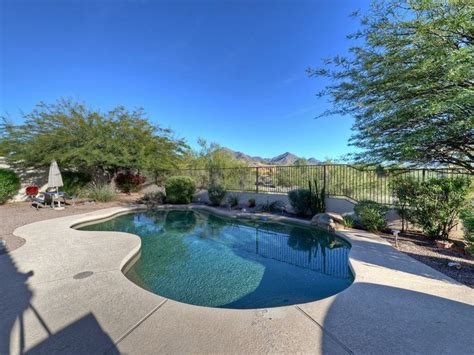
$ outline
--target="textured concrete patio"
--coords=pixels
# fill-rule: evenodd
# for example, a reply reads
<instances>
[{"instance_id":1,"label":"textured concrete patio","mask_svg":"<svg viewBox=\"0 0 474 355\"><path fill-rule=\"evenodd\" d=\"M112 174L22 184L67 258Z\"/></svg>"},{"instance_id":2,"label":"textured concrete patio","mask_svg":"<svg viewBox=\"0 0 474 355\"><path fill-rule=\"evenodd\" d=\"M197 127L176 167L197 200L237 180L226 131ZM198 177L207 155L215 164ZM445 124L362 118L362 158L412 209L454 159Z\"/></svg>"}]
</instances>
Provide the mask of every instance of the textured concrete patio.
<instances>
[{"instance_id":1,"label":"textured concrete patio","mask_svg":"<svg viewBox=\"0 0 474 355\"><path fill-rule=\"evenodd\" d=\"M472 354L474 347L474 291L398 251L376 235L361 231L351 231L340 234L352 243L350 258L355 277L354 284L341 293L329 298L301 305L266 309L244 310L216 309L189 305L169 300L144 290L128 280L121 271L126 262L140 250L140 238L127 233L76 231L70 226L131 210L125 207L117 207L84 214L37 222L16 229L14 234L27 240L23 246L8 254L0 255L0 353L101 353L105 352L138 354L155 353L322 353L330 354L368 353Z\"/></svg>"}]
</instances>

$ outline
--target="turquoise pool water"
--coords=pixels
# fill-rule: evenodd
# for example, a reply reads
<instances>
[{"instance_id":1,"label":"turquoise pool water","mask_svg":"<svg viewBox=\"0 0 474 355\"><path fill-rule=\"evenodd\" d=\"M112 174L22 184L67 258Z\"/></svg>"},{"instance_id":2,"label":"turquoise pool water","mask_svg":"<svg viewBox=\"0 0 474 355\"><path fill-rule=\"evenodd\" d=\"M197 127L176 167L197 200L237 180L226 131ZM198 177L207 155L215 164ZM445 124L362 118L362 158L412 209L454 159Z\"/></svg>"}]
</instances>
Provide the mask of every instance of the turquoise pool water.
<instances>
[{"instance_id":1,"label":"turquoise pool water","mask_svg":"<svg viewBox=\"0 0 474 355\"><path fill-rule=\"evenodd\" d=\"M257 222L226 218L200 211L167 210L167 211L141 212L123 215L104 222L78 228L82 230L130 232L142 238L142 250L139 258L127 271L126 276L140 286L157 294L174 300L196 305L238 309L272 307L308 302L328 297L345 289L354 281L348 266L349 243L329 233L293 225L261 221Z\"/></svg>"}]
</instances>

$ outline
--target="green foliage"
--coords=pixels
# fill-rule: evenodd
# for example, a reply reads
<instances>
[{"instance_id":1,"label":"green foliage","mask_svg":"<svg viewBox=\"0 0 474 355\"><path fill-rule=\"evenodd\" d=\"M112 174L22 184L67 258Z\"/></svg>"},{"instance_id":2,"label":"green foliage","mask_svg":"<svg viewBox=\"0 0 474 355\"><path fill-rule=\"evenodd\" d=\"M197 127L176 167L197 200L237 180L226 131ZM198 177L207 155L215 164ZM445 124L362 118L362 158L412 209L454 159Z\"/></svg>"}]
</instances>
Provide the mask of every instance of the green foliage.
<instances>
[{"instance_id":1,"label":"green foliage","mask_svg":"<svg viewBox=\"0 0 474 355\"><path fill-rule=\"evenodd\" d=\"M398 178L392 181L390 185L392 192L396 199L395 202L395 207L398 214L402 220L402 227L401 231L405 232L407 228L407 222L412 220L410 205L410 201L416 194L416 188L418 185L412 177L408 176L409 177L404 177Z\"/></svg>"},{"instance_id":2,"label":"green foliage","mask_svg":"<svg viewBox=\"0 0 474 355\"><path fill-rule=\"evenodd\" d=\"M326 195L325 192L325 188L323 185L320 189L319 187L318 180L314 179L313 185L310 180L309 182L310 200L310 204L309 208L311 212L312 215L316 215L316 214L325 212L325 199Z\"/></svg>"},{"instance_id":3,"label":"green foliage","mask_svg":"<svg viewBox=\"0 0 474 355\"><path fill-rule=\"evenodd\" d=\"M372 231L378 231L382 230L386 227L385 216L388 210L388 208L374 201L368 200L363 200L356 205L354 209L357 216L360 222L367 230Z\"/></svg>"},{"instance_id":4,"label":"green foliage","mask_svg":"<svg viewBox=\"0 0 474 355\"><path fill-rule=\"evenodd\" d=\"M349 228L353 228L355 224L355 220L353 216L351 215L344 215L343 218L343 222L345 227Z\"/></svg>"},{"instance_id":5,"label":"green foliage","mask_svg":"<svg viewBox=\"0 0 474 355\"><path fill-rule=\"evenodd\" d=\"M0 169L0 204L4 204L17 193L20 187L20 179L14 171L6 169Z\"/></svg>"},{"instance_id":6,"label":"green foliage","mask_svg":"<svg viewBox=\"0 0 474 355\"><path fill-rule=\"evenodd\" d=\"M114 189L111 185L104 183L96 183L92 182L85 187L81 192L81 194L95 201L100 202L107 202L114 201L117 197L116 193Z\"/></svg>"},{"instance_id":7,"label":"green foliage","mask_svg":"<svg viewBox=\"0 0 474 355\"><path fill-rule=\"evenodd\" d=\"M267 199L267 203L259 204L256 209L259 212L264 212L271 213L282 212L283 209L284 211L285 206L284 202L279 200L274 201L270 203Z\"/></svg>"},{"instance_id":8,"label":"green foliage","mask_svg":"<svg viewBox=\"0 0 474 355\"><path fill-rule=\"evenodd\" d=\"M213 185L215 186L210 186L208 189L208 194L209 200L211 205L215 206L219 206L221 204L225 197L226 193L226 191L222 186L218 185Z\"/></svg>"},{"instance_id":9,"label":"green foliage","mask_svg":"<svg viewBox=\"0 0 474 355\"><path fill-rule=\"evenodd\" d=\"M456 165L474 173L474 97L473 93L474 85L474 47L473 24L474 2L470 0L447 1L429 0L390 0L385 2L375 1L369 13L361 19L361 29L350 37L355 43L350 49L350 55L346 57L337 56L327 61L324 68L308 71L313 75L327 77L333 81L319 95L328 95L333 103L333 109L323 114L348 115L355 118L354 130L358 132L352 137L352 143L362 151L354 156L357 160L372 163L390 162L394 163L431 164L435 163Z\"/></svg>"},{"instance_id":10,"label":"green foliage","mask_svg":"<svg viewBox=\"0 0 474 355\"><path fill-rule=\"evenodd\" d=\"M252 182L253 175L249 177L246 170L237 169L248 166L246 162L235 158L229 151L215 143L209 143L203 139L199 139L198 143L201 147L198 152L191 152L187 157L187 165L193 169L203 169L197 171L199 178L198 182L201 187L206 188L213 185L223 185L225 188L227 185L238 186L243 190L245 186L249 186ZM190 173L197 173L191 170Z\"/></svg>"},{"instance_id":11,"label":"green foliage","mask_svg":"<svg viewBox=\"0 0 474 355\"><path fill-rule=\"evenodd\" d=\"M470 206L461 212L461 218L463 223L464 231L464 238L467 242L469 251L471 255L474 255L474 206L471 202Z\"/></svg>"},{"instance_id":12,"label":"green foliage","mask_svg":"<svg viewBox=\"0 0 474 355\"><path fill-rule=\"evenodd\" d=\"M71 196L75 196L79 195L82 190L90 183L91 179L88 175L83 173L77 172L66 171L62 172L62 176L64 187L63 185L62 190Z\"/></svg>"},{"instance_id":13,"label":"green foliage","mask_svg":"<svg viewBox=\"0 0 474 355\"><path fill-rule=\"evenodd\" d=\"M296 214L300 216L306 216L311 206L311 191L308 189L295 189L288 192L288 196L291 205Z\"/></svg>"},{"instance_id":14,"label":"green foliage","mask_svg":"<svg viewBox=\"0 0 474 355\"><path fill-rule=\"evenodd\" d=\"M469 190L471 185L471 180L466 177L457 177L455 178L449 178L433 179L423 182L407 180L406 184L411 184L410 192L407 196L407 200L410 207L410 218L415 224L419 225L428 236L434 238L449 238L449 233L456 225L461 210L467 206Z\"/></svg>"},{"instance_id":15,"label":"green foliage","mask_svg":"<svg viewBox=\"0 0 474 355\"><path fill-rule=\"evenodd\" d=\"M247 206L250 208L252 208L256 206L256 200L254 198L250 198L247 203Z\"/></svg>"},{"instance_id":16,"label":"green foliage","mask_svg":"<svg viewBox=\"0 0 474 355\"><path fill-rule=\"evenodd\" d=\"M236 208L239 204L239 196L235 194L232 194L228 196L228 202L231 208Z\"/></svg>"},{"instance_id":17,"label":"green foliage","mask_svg":"<svg viewBox=\"0 0 474 355\"><path fill-rule=\"evenodd\" d=\"M194 194L196 190L195 182L190 177L184 176L172 176L167 179L165 184L166 198L166 202L173 204L186 204L191 203Z\"/></svg>"},{"instance_id":18,"label":"green foliage","mask_svg":"<svg viewBox=\"0 0 474 355\"><path fill-rule=\"evenodd\" d=\"M172 138L172 132L151 124L141 109L130 111L120 106L108 112L103 112L88 109L85 105L62 99L51 105L41 103L30 113L24 116L24 124L14 125L5 120L0 128L0 150L10 163L25 167L47 167L54 158L63 169L82 172L91 176L94 181L110 181L117 171L123 169L138 171L153 167L160 162L179 161L182 151L188 149L183 141Z\"/></svg>"}]
</instances>

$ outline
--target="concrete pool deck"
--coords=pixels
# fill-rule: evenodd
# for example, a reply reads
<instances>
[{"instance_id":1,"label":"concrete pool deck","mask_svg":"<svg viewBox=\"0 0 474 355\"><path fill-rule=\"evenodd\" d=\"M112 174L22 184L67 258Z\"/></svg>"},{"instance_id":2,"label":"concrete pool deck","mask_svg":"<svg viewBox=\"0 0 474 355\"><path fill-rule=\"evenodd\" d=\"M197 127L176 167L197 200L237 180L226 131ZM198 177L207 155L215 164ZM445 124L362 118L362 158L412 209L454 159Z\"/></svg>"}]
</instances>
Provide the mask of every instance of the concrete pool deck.
<instances>
[{"instance_id":1,"label":"concrete pool deck","mask_svg":"<svg viewBox=\"0 0 474 355\"><path fill-rule=\"evenodd\" d=\"M14 234L27 240L21 248L0 256L0 353L118 353L142 354L153 353L322 353L330 354L368 353L472 354L474 347L474 291L391 247L386 241L373 234L357 230L338 232L351 243L350 262L356 278L353 285L337 295L311 303L275 308L248 310L216 309L189 305L166 299L140 288L126 278L121 270L128 260L140 250L140 237L120 232L98 232L73 230L71 226L133 210L127 207L115 207L93 212L37 222L17 228ZM189 208L211 208L191 205Z\"/></svg>"}]
</instances>

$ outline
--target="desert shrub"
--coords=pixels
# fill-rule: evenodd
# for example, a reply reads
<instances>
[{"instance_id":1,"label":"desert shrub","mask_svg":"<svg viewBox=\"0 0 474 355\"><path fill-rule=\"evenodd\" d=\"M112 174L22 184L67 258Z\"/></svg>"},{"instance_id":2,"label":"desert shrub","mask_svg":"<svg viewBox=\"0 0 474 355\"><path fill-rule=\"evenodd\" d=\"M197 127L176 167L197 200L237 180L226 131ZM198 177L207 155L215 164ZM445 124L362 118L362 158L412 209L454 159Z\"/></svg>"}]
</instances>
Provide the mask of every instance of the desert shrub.
<instances>
[{"instance_id":1,"label":"desert shrub","mask_svg":"<svg viewBox=\"0 0 474 355\"><path fill-rule=\"evenodd\" d=\"M90 182L91 180L89 175L79 172L66 171L62 173L63 184L62 190L68 194L72 196L80 194L80 191L84 189Z\"/></svg>"},{"instance_id":2,"label":"desert shrub","mask_svg":"<svg viewBox=\"0 0 474 355\"><path fill-rule=\"evenodd\" d=\"M271 213L280 212L285 208L285 204L281 201L279 200L271 202L270 203L267 199L267 203L259 204L257 207L257 211L260 212L267 212Z\"/></svg>"},{"instance_id":3,"label":"desert shrub","mask_svg":"<svg viewBox=\"0 0 474 355\"><path fill-rule=\"evenodd\" d=\"M20 187L20 179L14 171L6 169L0 169L0 205L5 203L16 194Z\"/></svg>"},{"instance_id":4,"label":"desert shrub","mask_svg":"<svg viewBox=\"0 0 474 355\"><path fill-rule=\"evenodd\" d=\"M354 208L355 212L359 220L363 227L370 231L380 231L386 227L385 216L388 210L388 208L374 201L368 200L361 200Z\"/></svg>"},{"instance_id":5,"label":"desert shrub","mask_svg":"<svg viewBox=\"0 0 474 355\"><path fill-rule=\"evenodd\" d=\"M317 179L314 179L313 183L309 180L310 202L309 208L312 215L325 212L325 187L323 186L320 187Z\"/></svg>"},{"instance_id":6,"label":"desert shrub","mask_svg":"<svg viewBox=\"0 0 474 355\"><path fill-rule=\"evenodd\" d=\"M226 194L226 190L220 185L213 185L215 186L210 186L208 189L208 197L211 205L215 206L219 206L222 202L224 199Z\"/></svg>"},{"instance_id":7,"label":"desert shrub","mask_svg":"<svg viewBox=\"0 0 474 355\"><path fill-rule=\"evenodd\" d=\"M349 228L353 228L355 224L355 220L353 216L351 215L344 215L343 218L343 222L345 227Z\"/></svg>"},{"instance_id":8,"label":"desert shrub","mask_svg":"<svg viewBox=\"0 0 474 355\"><path fill-rule=\"evenodd\" d=\"M422 182L412 181L413 187L412 193L408 195L408 202L410 206L410 217L413 222L422 228L425 234L432 238L448 238L451 230L456 226L460 213L468 204L468 196L471 183L470 178L460 177L454 178L444 178L432 179Z\"/></svg>"},{"instance_id":9,"label":"desert shrub","mask_svg":"<svg viewBox=\"0 0 474 355\"><path fill-rule=\"evenodd\" d=\"M153 192L149 192L145 194L144 195L140 200L140 202L148 205L149 206L160 205L164 203L165 201L165 196L164 192L160 191L157 191Z\"/></svg>"},{"instance_id":10,"label":"desert shrub","mask_svg":"<svg viewBox=\"0 0 474 355\"><path fill-rule=\"evenodd\" d=\"M146 179L144 176L138 174L126 173L120 173L116 176L115 181L117 186L122 192L127 193L134 192L138 192Z\"/></svg>"},{"instance_id":11,"label":"desert shrub","mask_svg":"<svg viewBox=\"0 0 474 355\"><path fill-rule=\"evenodd\" d=\"M230 194L227 200L231 208L234 208L238 206L239 204L239 196L235 194Z\"/></svg>"},{"instance_id":12,"label":"desert shrub","mask_svg":"<svg viewBox=\"0 0 474 355\"><path fill-rule=\"evenodd\" d=\"M300 216L305 216L310 211L311 201L311 191L307 189L295 189L288 192L288 196L291 205L296 214Z\"/></svg>"},{"instance_id":13,"label":"desert shrub","mask_svg":"<svg viewBox=\"0 0 474 355\"><path fill-rule=\"evenodd\" d=\"M187 204L191 202L196 189L194 180L189 177L185 176L172 176L167 179L165 184L166 198L166 202L173 204Z\"/></svg>"},{"instance_id":14,"label":"desert shrub","mask_svg":"<svg viewBox=\"0 0 474 355\"><path fill-rule=\"evenodd\" d=\"M81 194L95 201L100 202L107 202L115 200L117 196L115 191L111 185L104 183L89 183L81 192Z\"/></svg>"},{"instance_id":15,"label":"desert shrub","mask_svg":"<svg viewBox=\"0 0 474 355\"><path fill-rule=\"evenodd\" d=\"M402 221L402 226L401 231L404 232L407 228L407 222L412 220L410 205L410 200L416 193L416 187L418 183L412 178L408 177L409 178L399 178L392 181L390 186L393 194L395 198L395 208Z\"/></svg>"},{"instance_id":16,"label":"desert shrub","mask_svg":"<svg viewBox=\"0 0 474 355\"><path fill-rule=\"evenodd\" d=\"M461 212L460 216L462 220L464 229L464 240L465 238L467 245L468 243L468 248L471 255L474 255L474 205L471 204L470 206Z\"/></svg>"},{"instance_id":17,"label":"desert shrub","mask_svg":"<svg viewBox=\"0 0 474 355\"><path fill-rule=\"evenodd\" d=\"M254 198L250 198L248 201L247 206L250 208L252 208L256 206L256 200Z\"/></svg>"}]
</instances>

